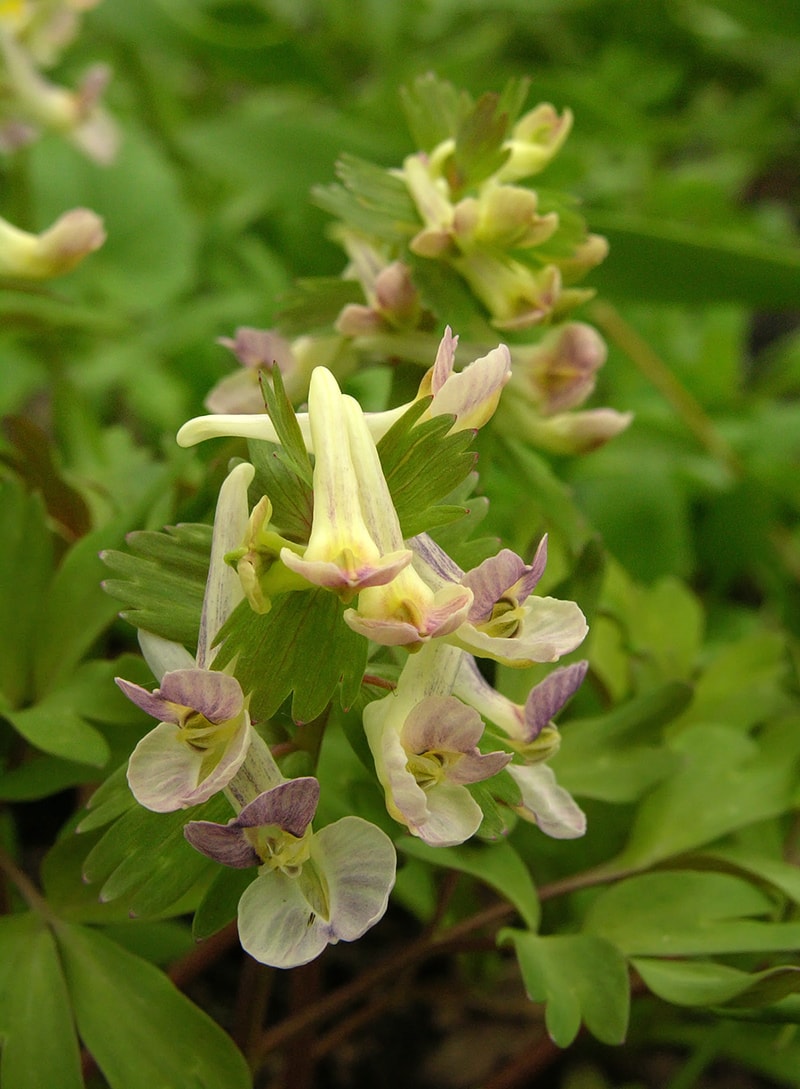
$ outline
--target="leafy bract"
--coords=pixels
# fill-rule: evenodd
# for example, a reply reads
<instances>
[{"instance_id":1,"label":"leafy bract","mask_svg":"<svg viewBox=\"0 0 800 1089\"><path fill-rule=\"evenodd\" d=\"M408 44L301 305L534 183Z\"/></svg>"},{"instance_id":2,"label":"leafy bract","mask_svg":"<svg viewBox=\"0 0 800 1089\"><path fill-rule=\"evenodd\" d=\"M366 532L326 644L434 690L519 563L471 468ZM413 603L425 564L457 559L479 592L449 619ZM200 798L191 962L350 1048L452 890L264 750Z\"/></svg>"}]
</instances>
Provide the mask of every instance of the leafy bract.
<instances>
[{"instance_id":1,"label":"leafy bract","mask_svg":"<svg viewBox=\"0 0 800 1089\"><path fill-rule=\"evenodd\" d=\"M526 990L532 1001L546 1003L545 1020L548 1033L558 1046L567 1047L573 1042L583 1021L590 1032L605 1044L619 1044L624 1041L628 1022L630 996L627 970L624 959L614 945L600 937L588 934L544 936L508 928L499 933L500 944L514 944Z\"/></svg>"},{"instance_id":2,"label":"leafy bract","mask_svg":"<svg viewBox=\"0 0 800 1089\"><path fill-rule=\"evenodd\" d=\"M297 722L311 721L324 711L341 682L341 704L348 707L357 694L366 663L367 645L365 640L346 625L342 618L343 606L336 596L323 589L308 591L294 591L277 596L268 614L254 614L246 601L240 604L222 629L222 647L215 661L215 668L223 668L236 657L236 675L244 691L251 694L250 712L254 722L269 719L293 691L292 714Z\"/></svg>"},{"instance_id":3,"label":"leafy bract","mask_svg":"<svg viewBox=\"0 0 800 1089\"><path fill-rule=\"evenodd\" d=\"M404 537L412 537L432 527L455 519L465 513L462 507L449 506L443 515L436 505L457 488L474 468L476 453L469 449L473 436L468 429L449 434L454 418L445 414L419 424L419 419L430 403L429 398L423 398L409 409L378 442L379 456Z\"/></svg>"},{"instance_id":4,"label":"leafy bract","mask_svg":"<svg viewBox=\"0 0 800 1089\"><path fill-rule=\"evenodd\" d=\"M104 588L107 593L124 604L122 615L135 625L169 640L195 647L197 643L200 617L209 561L212 528L201 524L183 524L168 528L165 532L141 531L130 534L127 539L129 552L110 550L103 553L102 559L115 577L105 579Z\"/></svg>"},{"instance_id":5,"label":"leafy bract","mask_svg":"<svg viewBox=\"0 0 800 1089\"><path fill-rule=\"evenodd\" d=\"M84 880L96 886L98 898L108 901L123 898L130 913L137 916L151 917L162 915L179 905L175 913L185 909L183 898L214 870L210 861L190 847L183 835L183 827L188 820L196 818L224 821L231 815L229 804L220 793L202 806L166 814L157 814L138 806L124 812L89 850L83 865Z\"/></svg>"}]
</instances>

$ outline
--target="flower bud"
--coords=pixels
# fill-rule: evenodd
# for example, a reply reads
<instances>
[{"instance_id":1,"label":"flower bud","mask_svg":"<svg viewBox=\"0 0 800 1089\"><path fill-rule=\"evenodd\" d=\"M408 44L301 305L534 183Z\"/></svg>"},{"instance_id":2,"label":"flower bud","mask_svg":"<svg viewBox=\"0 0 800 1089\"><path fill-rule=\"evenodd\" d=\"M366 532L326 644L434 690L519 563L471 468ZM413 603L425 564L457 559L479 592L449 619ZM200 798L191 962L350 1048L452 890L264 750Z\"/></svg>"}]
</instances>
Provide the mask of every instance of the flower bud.
<instances>
[{"instance_id":1,"label":"flower bud","mask_svg":"<svg viewBox=\"0 0 800 1089\"><path fill-rule=\"evenodd\" d=\"M88 209L76 208L65 213L47 230L39 234L25 232L0 217L0 275L38 280L56 277L70 271L86 256L101 246L106 237L101 218Z\"/></svg>"}]
</instances>

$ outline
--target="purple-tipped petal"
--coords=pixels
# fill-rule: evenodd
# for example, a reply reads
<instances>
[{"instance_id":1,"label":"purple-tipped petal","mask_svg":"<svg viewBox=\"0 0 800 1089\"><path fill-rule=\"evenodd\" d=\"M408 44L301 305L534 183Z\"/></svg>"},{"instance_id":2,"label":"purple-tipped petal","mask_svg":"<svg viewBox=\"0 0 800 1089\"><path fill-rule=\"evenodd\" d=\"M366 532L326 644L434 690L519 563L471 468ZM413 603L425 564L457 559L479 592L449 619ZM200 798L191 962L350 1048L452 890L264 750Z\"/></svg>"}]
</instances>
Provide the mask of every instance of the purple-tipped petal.
<instances>
[{"instance_id":1,"label":"purple-tipped petal","mask_svg":"<svg viewBox=\"0 0 800 1089\"><path fill-rule=\"evenodd\" d=\"M588 661L584 660L555 670L531 690L525 705L525 742L533 741L547 724L561 709L582 684L588 668Z\"/></svg>"},{"instance_id":2,"label":"purple-tipped petal","mask_svg":"<svg viewBox=\"0 0 800 1089\"><path fill-rule=\"evenodd\" d=\"M415 706L406 719L401 732L401 741L406 751L419 754L431 751L468 753L474 751L483 733L484 725L479 714L452 696L429 696Z\"/></svg>"},{"instance_id":3,"label":"purple-tipped petal","mask_svg":"<svg viewBox=\"0 0 800 1089\"><path fill-rule=\"evenodd\" d=\"M251 730L248 713L244 711L235 732L220 749L198 750L184 740L181 728L171 723L163 722L141 739L129 759L127 777L132 792L142 806L156 812L171 812L204 802L227 785L244 762L251 741Z\"/></svg>"},{"instance_id":4,"label":"purple-tipped petal","mask_svg":"<svg viewBox=\"0 0 800 1089\"><path fill-rule=\"evenodd\" d=\"M308 560L297 555L290 548L282 548L280 557L283 564L312 584L334 590L348 590L356 593L365 588L389 584L404 568L410 565L414 553L406 549L396 551L381 557L373 562L367 562L351 567L345 567L336 562L324 560Z\"/></svg>"},{"instance_id":5,"label":"purple-tipped petal","mask_svg":"<svg viewBox=\"0 0 800 1089\"><path fill-rule=\"evenodd\" d=\"M466 573L461 580L463 585L467 587L473 592L474 598L469 614L469 621L474 624L483 622L489 619L495 605L507 592L529 569L522 559L509 549L502 549L497 555L488 558L477 567Z\"/></svg>"},{"instance_id":6,"label":"purple-tipped petal","mask_svg":"<svg viewBox=\"0 0 800 1089\"><path fill-rule=\"evenodd\" d=\"M484 754L476 751L472 753L466 753L448 770L448 778L452 783L463 784L483 781L492 777L508 765L512 758L510 753L496 751Z\"/></svg>"},{"instance_id":7,"label":"purple-tipped petal","mask_svg":"<svg viewBox=\"0 0 800 1089\"><path fill-rule=\"evenodd\" d=\"M466 573L460 581L473 591L474 599L469 618L471 623L476 624L488 620L496 603L511 592L519 605L524 602L541 579L547 560L547 539L546 535L539 544L532 563L528 565L510 549L503 549L496 555L487 559L477 567Z\"/></svg>"},{"instance_id":8,"label":"purple-tipped petal","mask_svg":"<svg viewBox=\"0 0 800 1089\"><path fill-rule=\"evenodd\" d=\"M244 705L244 698L240 684L235 678L224 673L200 669L186 669L165 674L160 687L154 694L169 702L198 712L210 722L216 724L228 721L241 713Z\"/></svg>"},{"instance_id":9,"label":"purple-tipped petal","mask_svg":"<svg viewBox=\"0 0 800 1089\"><path fill-rule=\"evenodd\" d=\"M208 857L229 867L236 868L247 868L259 865L261 860L251 843L247 839L237 821L233 820L226 825L208 821L189 821L184 828L184 836L194 848Z\"/></svg>"},{"instance_id":10,"label":"purple-tipped petal","mask_svg":"<svg viewBox=\"0 0 800 1089\"><path fill-rule=\"evenodd\" d=\"M181 709L163 698L158 689L152 693L135 683L116 677L115 682L124 694L135 704L149 715L163 722L176 724L180 721Z\"/></svg>"},{"instance_id":11,"label":"purple-tipped petal","mask_svg":"<svg viewBox=\"0 0 800 1089\"><path fill-rule=\"evenodd\" d=\"M298 838L302 836L313 819L319 800L319 783L317 779L309 776L286 781L261 794L241 810L235 822L241 828L255 827L266 825L276 825L285 831Z\"/></svg>"}]
</instances>

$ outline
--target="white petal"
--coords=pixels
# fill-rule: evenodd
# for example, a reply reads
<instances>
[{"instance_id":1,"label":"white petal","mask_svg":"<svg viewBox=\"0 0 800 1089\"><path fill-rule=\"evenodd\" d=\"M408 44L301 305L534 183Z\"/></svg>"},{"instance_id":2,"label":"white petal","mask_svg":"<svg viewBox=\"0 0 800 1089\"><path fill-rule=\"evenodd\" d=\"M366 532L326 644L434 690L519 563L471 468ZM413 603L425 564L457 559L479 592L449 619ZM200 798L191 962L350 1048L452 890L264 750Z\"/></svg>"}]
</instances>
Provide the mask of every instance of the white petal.
<instances>
[{"instance_id":1,"label":"white petal","mask_svg":"<svg viewBox=\"0 0 800 1089\"><path fill-rule=\"evenodd\" d=\"M246 535L249 517L247 490L255 474L253 466L245 462L236 466L224 481L220 490L215 516L209 569L204 597L197 651L197 666L207 668L213 658L213 643L220 629L244 594L237 572L224 562L224 556L242 544Z\"/></svg>"},{"instance_id":2,"label":"white petal","mask_svg":"<svg viewBox=\"0 0 800 1089\"><path fill-rule=\"evenodd\" d=\"M277 871L264 871L249 885L240 899L238 910L238 929L242 947L259 962L279 968L292 968L310 962L325 949L330 939L329 926L319 925L318 919L303 896L297 881Z\"/></svg>"},{"instance_id":3,"label":"white petal","mask_svg":"<svg viewBox=\"0 0 800 1089\"><path fill-rule=\"evenodd\" d=\"M331 913L332 940L352 941L358 938L384 915L395 879L396 859L394 847L388 836L374 825L357 816L347 816L315 833L311 846L311 856L324 874L328 885Z\"/></svg>"},{"instance_id":4,"label":"white petal","mask_svg":"<svg viewBox=\"0 0 800 1089\"><path fill-rule=\"evenodd\" d=\"M129 760L127 778L132 792L142 806L156 812L169 812L199 804L224 788L244 762L250 741L250 729L249 716L244 712L240 727L229 741L219 761L209 774L201 779L206 754L193 748L182 739L180 727L169 723L162 723L140 740Z\"/></svg>"},{"instance_id":5,"label":"white petal","mask_svg":"<svg viewBox=\"0 0 800 1089\"><path fill-rule=\"evenodd\" d=\"M558 785L554 772L547 764L540 763L527 766L510 765L507 769L522 792L521 816L534 820L545 834L558 839L578 838L584 834L586 829L586 816L566 789Z\"/></svg>"},{"instance_id":6,"label":"white petal","mask_svg":"<svg viewBox=\"0 0 800 1089\"><path fill-rule=\"evenodd\" d=\"M165 639L140 628L138 635L138 639L142 653L156 680L160 683L165 673L181 669L193 668L196 664L193 656L180 644Z\"/></svg>"},{"instance_id":7,"label":"white petal","mask_svg":"<svg viewBox=\"0 0 800 1089\"><path fill-rule=\"evenodd\" d=\"M411 827L411 831L425 842L433 846L453 846L463 843L477 831L483 818L482 810L472 797L465 786L443 781L426 792L427 812L425 819L416 825Z\"/></svg>"}]
</instances>

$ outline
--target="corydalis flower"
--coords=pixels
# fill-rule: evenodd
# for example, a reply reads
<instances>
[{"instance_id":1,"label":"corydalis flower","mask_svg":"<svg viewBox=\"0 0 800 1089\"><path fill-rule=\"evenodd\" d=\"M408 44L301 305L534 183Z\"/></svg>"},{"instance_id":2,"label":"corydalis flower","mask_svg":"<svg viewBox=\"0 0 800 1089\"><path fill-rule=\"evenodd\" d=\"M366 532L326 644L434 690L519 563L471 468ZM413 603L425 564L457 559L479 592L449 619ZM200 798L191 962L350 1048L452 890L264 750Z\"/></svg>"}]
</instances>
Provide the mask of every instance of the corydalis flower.
<instances>
[{"instance_id":1,"label":"corydalis flower","mask_svg":"<svg viewBox=\"0 0 800 1089\"><path fill-rule=\"evenodd\" d=\"M466 621L449 639L471 653L517 667L555 660L576 648L586 636L588 629L584 615L576 603L532 594L545 569L547 555L546 536L542 541L530 566L510 550L504 549L467 573L463 572L431 538L423 534L413 540L419 571L430 585L438 587L450 582L458 582L472 593L473 598Z\"/></svg>"},{"instance_id":2,"label":"corydalis flower","mask_svg":"<svg viewBox=\"0 0 800 1089\"><path fill-rule=\"evenodd\" d=\"M249 743L250 722L241 688L236 679L223 673L194 668L165 673L159 688L152 693L133 683L117 678L117 684L125 694L145 712L160 720L159 725L142 739L131 758L128 775L129 785L140 804L156 812L167 812L204 802L226 785L244 761Z\"/></svg>"},{"instance_id":3,"label":"corydalis flower","mask_svg":"<svg viewBox=\"0 0 800 1089\"><path fill-rule=\"evenodd\" d=\"M308 545L301 558L289 548L282 548L280 555L285 566L313 583L338 592L344 600L350 600L359 590L391 581L411 561L412 553L401 544L382 552L364 521L358 475L351 450L346 414L346 403L360 414L361 410L352 399L343 397L333 376L326 368L317 368L312 375L309 397L309 416L315 461L313 475L313 521Z\"/></svg>"},{"instance_id":4,"label":"corydalis flower","mask_svg":"<svg viewBox=\"0 0 800 1089\"><path fill-rule=\"evenodd\" d=\"M368 429L375 443L388 431L419 398L433 394L433 399L423 418L447 414L455 415L452 430L482 426L491 416L497 406L501 391L512 373L508 347L502 344L457 372L454 368L457 339L448 326L438 348L433 368L424 376L416 399L391 410L362 413ZM228 407L227 412L197 417L183 425L177 435L178 445L191 446L210 438L230 436L274 442L278 442L278 435L267 413L239 414ZM297 413L297 421L307 449L313 448L309 413ZM298 341L292 345L293 353L298 356Z\"/></svg>"},{"instance_id":5,"label":"corydalis flower","mask_svg":"<svg viewBox=\"0 0 800 1089\"><path fill-rule=\"evenodd\" d=\"M512 745L520 751L537 741L556 715L581 686L588 668L588 661L582 661L556 669L531 689L524 705L515 703L495 690L482 676L473 657L465 654L461 661L454 688L455 694L506 733Z\"/></svg>"},{"instance_id":6,"label":"corydalis flower","mask_svg":"<svg viewBox=\"0 0 800 1089\"><path fill-rule=\"evenodd\" d=\"M243 948L257 960L276 967L291 968L310 962L331 943L356 940L384 915L395 876L395 852L390 840L381 830L359 817L347 816L315 833L311 827L319 796L318 780L308 777L284 782L259 795L225 826L205 821L190 821L183 832L190 843L207 856L233 868L259 867L259 874L240 897L238 912L239 935Z\"/></svg>"},{"instance_id":7,"label":"corydalis flower","mask_svg":"<svg viewBox=\"0 0 800 1089\"><path fill-rule=\"evenodd\" d=\"M365 587L359 594L358 608L345 611L344 619L352 629L381 644L414 646L456 630L464 620L472 600L472 592L460 586L446 585L432 591L409 565L389 580L378 586ZM366 426L360 407L350 398L344 398L343 403L354 470L357 475L361 505L366 525L373 539L384 553L399 554L404 545L400 523L386 482L375 445ZM408 550L409 561L413 554Z\"/></svg>"},{"instance_id":8,"label":"corydalis flower","mask_svg":"<svg viewBox=\"0 0 800 1089\"><path fill-rule=\"evenodd\" d=\"M478 747L485 726L479 714L450 694L462 653L454 648L439 643L409 658L394 693L365 707L364 726L380 782L384 788L388 813L414 834L435 847L460 844L475 833L484 817L466 785L490 778L507 765L511 757L505 752L481 753Z\"/></svg>"},{"instance_id":9,"label":"corydalis flower","mask_svg":"<svg viewBox=\"0 0 800 1089\"><path fill-rule=\"evenodd\" d=\"M554 772L544 762L558 750L561 736L551 720L582 684L589 662L583 661L555 670L532 689L524 705L515 704L484 681L472 656L463 655L454 686L455 694L506 733L519 761L508 765L508 771L520 791L520 802L512 808L524 819L535 824L551 838L575 838L585 834L586 816L569 793L557 783Z\"/></svg>"},{"instance_id":10,"label":"corydalis flower","mask_svg":"<svg viewBox=\"0 0 800 1089\"><path fill-rule=\"evenodd\" d=\"M197 652L194 659L184 647L145 632L139 633L142 650L161 686L152 692L119 677L115 682L130 699L149 714L159 719L159 725L139 742L129 760L128 781L134 795L143 806L157 812L168 812L198 804L226 786L244 763L251 740L251 727L243 691L235 678L210 669L219 630L243 595L238 575L225 563L224 556L243 540L248 522L247 488L254 475L254 468L245 462L234 469L223 483L216 511L209 568L201 618Z\"/></svg>"}]
</instances>

